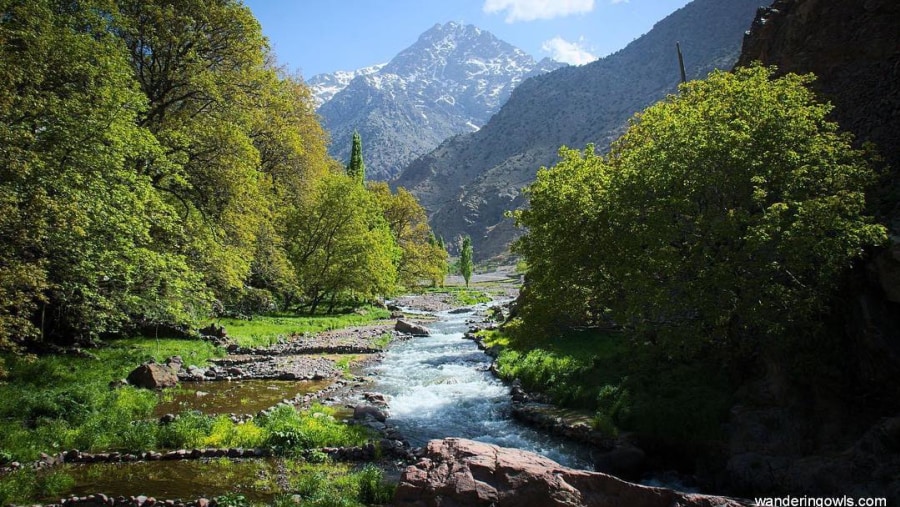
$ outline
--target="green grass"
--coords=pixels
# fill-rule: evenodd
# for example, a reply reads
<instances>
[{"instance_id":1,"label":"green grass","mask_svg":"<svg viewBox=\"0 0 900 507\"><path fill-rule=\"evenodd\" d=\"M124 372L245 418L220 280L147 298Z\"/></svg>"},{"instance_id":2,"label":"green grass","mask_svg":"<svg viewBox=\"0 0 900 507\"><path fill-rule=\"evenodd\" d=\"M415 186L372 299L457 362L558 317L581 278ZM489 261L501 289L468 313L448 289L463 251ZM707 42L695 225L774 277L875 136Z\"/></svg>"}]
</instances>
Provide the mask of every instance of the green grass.
<instances>
[{"instance_id":1,"label":"green grass","mask_svg":"<svg viewBox=\"0 0 900 507\"><path fill-rule=\"evenodd\" d=\"M252 424L236 428L230 421L188 417L171 427L158 426L153 419L153 411L159 400L157 393L128 386L110 390L109 382L125 377L135 366L149 359L160 361L171 355L182 355L185 364L204 365L212 358L224 355L224 351L200 340L131 338L109 342L108 346L92 351L96 358L65 356L3 356L6 374L0 385L0 461L34 461L42 451L50 454L74 448L86 451L141 451L165 447L234 445L247 446L267 441L269 434L264 431L255 431ZM315 318L317 326L337 325L338 319ZM364 316L356 316L356 321L372 317L377 311ZM333 431L344 425L336 422Z\"/></svg>"},{"instance_id":2,"label":"green grass","mask_svg":"<svg viewBox=\"0 0 900 507\"><path fill-rule=\"evenodd\" d=\"M21 461L35 460L41 452L51 453L72 448L87 450L121 449L142 450L150 448L154 444L153 425L143 422L150 418L158 397L154 392L128 387L112 390L108 386L111 381L123 378L137 365L149 359L160 361L171 355L181 355L187 364L205 365L210 358L222 355L223 351L199 340L130 338L111 342L109 346L92 352L97 358L86 358L66 356L6 356L4 361L8 371L5 381L0 384L0 454Z\"/></svg>"},{"instance_id":3,"label":"green grass","mask_svg":"<svg viewBox=\"0 0 900 507\"><path fill-rule=\"evenodd\" d=\"M498 359L498 371L503 378L510 380L518 378L526 390L546 392L560 405L573 408L596 409L598 396L605 386L618 385L626 374L625 365L628 361L626 346L621 335L614 333L587 332L573 333L537 344L524 343L501 331L482 331L487 346L498 346L503 349Z\"/></svg>"},{"instance_id":4,"label":"green grass","mask_svg":"<svg viewBox=\"0 0 900 507\"><path fill-rule=\"evenodd\" d=\"M243 347L254 347L269 346L275 343L280 339L287 339L294 335L306 333L313 333L367 324L390 317L390 312L383 309L371 307L363 307L354 312L336 315L295 316L288 315L268 316L254 316L252 320L247 320L228 318L217 319L216 323L225 327L228 335Z\"/></svg>"},{"instance_id":5,"label":"green grass","mask_svg":"<svg viewBox=\"0 0 900 507\"><path fill-rule=\"evenodd\" d=\"M154 418L153 411L160 398L157 392L129 387L110 389L109 382L125 377L138 364L151 359L161 362L171 355L180 355L186 364L206 365L210 359L223 356L225 351L201 340L137 337L108 341L103 348L90 350L92 357L15 355L0 355L0 465L13 461L28 462L36 460L42 452L52 454L71 449L93 452L118 451L125 452L200 447L271 447L287 455L303 455L305 450L316 447L361 445L374 437L363 427L346 425L336 419L331 409L319 406L300 412L291 407L279 407L266 417L238 425L226 417L212 417L193 412L182 413L172 424L160 425ZM235 321L228 333L240 336L232 327L258 335L245 334L245 343L251 343L260 336L272 337L272 331L313 332L366 323L389 316L387 311L368 309L358 313L338 316L294 317L265 317L247 321ZM71 486L71 478L64 470L36 471L28 469L0 477L0 505L11 503L32 503L37 498L59 495ZM337 497L341 505L361 505L360 491L374 486L361 486L368 476L351 474L349 496ZM390 341L390 334L375 341Z\"/></svg>"},{"instance_id":6,"label":"green grass","mask_svg":"<svg viewBox=\"0 0 900 507\"><path fill-rule=\"evenodd\" d=\"M453 298L454 304L461 306L469 306L477 304L490 302L493 299L489 293L482 290L453 286L447 286L436 288L428 288L426 292L435 293L443 293L450 294Z\"/></svg>"},{"instance_id":7,"label":"green grass","mask_svg":"<svg viewBox=\"0 0 900 507\"><path fill-rule=\"evenodd\" d=\"M291 476L290 482L291 490L299 499L299 503L292 498L285 498L284 505L351 507L376 504L388 504L393 496L394 486L385 482L381 470L371 465L367 465L357 471L346 465L326 465L303 462L292 462L288 469Z\"/></svg>"},{"instance_id":8,"label":"green grass","mask_svg":"<svg viewBox=\"0 0 900 507\"><path fill-rule=\"evenodd\" d=\"M334 360L335 368L339 370L344 378L352 378L353 376L350 371L350 368L353 362L357 360L359 356L352 354L342 354Z\"/></svg>"},{"instance_id":9,"label":"green grass","mask_svg":"<svg viewBox=\"0 0 900 507\"><path fill-rule=\"evenodd\" d=\"M54 497L58 498L74 485L74 479L63 470L47 470L39 471L29 468L24 468L0 477L0 505L8 505L14 503L31 503L36 499L42 497Z\"/></svg>"},{"instance_id":10,"label":"green grass","mask_svg":"<svg viewBox=\"0 0 900 507\"><path fill-rule=\"evenodd\" d=\"M551 338L541 339L514 324L502 331L494 330L480 332L486 345L503 349L497 359L498 373L506 380L519 379L526 391L546 393L559 406L593 411L595 427L611 434L626 430L677 441L696 441L713 440L721 437L721 424L731 403L731 388L727 375L716 361L710 358L684 363L651 356L645 357L624 333L592 331L572 332Z\"/></svg>"},{"instance_id":11,"label":"green grass","mask_svg":"<svg viewBox=\"0 0 900 507\"><path fill-rule=\"evenodd\" d=\"M268 415L260 420L259 424L265 431L265 446L274 448L286 454L294 454L300 451L321 447L353 446L361 445L374 437L371 431L364 427L344 424L334 417L334 409L314 404L309 410L300 412L289 406L279 406Z\"/></svg>"}]
</instances>

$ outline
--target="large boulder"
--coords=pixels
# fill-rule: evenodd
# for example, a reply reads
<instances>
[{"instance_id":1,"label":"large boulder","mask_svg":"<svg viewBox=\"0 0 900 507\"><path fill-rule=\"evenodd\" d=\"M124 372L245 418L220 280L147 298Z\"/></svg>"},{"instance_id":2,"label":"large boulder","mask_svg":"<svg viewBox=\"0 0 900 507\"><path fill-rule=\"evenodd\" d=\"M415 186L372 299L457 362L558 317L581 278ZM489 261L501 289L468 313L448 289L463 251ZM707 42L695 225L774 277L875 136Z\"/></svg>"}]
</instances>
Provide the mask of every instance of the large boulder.
<instances>
[{"instance_id":1,"label":"large boulder","mask_svg":"<svg viewBox=\"0 0 900 507\"><path fill-rule=\"evenodd\" d=\"M731 498L685 493L669 489L643 486L626 482L609 475L567 468L549 459L527 451L506 448L459 438L429 441L423 458L403 472L393 503L397 506L440 506L447 507L483 505L519 507L576 506L613 507L668 507L672 506L735 507L750 505Z\"/></svg>"},{"instance_id":2,"label":"large boulder","mask_svg":"<svg viewBox=\"0 0 900 507\"><path fill-rule=\"evenodd\" d=\"M177 386L178 378L176 374L173 370L166 366L151 362L140 365L130 373L127 378L128 383L136 387L151 389L158 389Z\"/></svg>"},{"instance_id":3,"label":"large boulder","mask_svg":"<svg viewBox=\"0 0 900 507\"><path fill-rule=\"evenodd\" d=\"M384 411L383 411L377 407L369 405L356 405L354 408L354 419L363 420L370 418L380 422L385 422L387 417Z\"/></svg>"},{"instance_id":4,"label":"large boulder","mask_svg":"<svg viewBox=\"0 0 900 507\"><path fill-rule=\"evenodd\" d=\"M430 333L429 329L423 326L400 319L398 319L395 325L395 330L401 333L417 336L429 336Z\"/></svg>"}]
</instances>

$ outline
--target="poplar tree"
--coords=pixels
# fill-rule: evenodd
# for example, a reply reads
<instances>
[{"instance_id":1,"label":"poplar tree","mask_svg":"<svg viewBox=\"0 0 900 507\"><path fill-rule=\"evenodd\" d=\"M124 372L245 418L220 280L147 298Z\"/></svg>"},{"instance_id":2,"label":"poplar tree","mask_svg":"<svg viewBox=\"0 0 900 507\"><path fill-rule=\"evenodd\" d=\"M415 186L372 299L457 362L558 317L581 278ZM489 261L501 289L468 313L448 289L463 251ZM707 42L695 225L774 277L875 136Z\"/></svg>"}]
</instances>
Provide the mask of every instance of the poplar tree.
<instances>
[{"instance_id":1,"label":"poplar tree","mask_svg":"<svg viewBox=\"0 0 900 507\"><path fill-rule=\"evenodd\" d=\"M346 169L347 174L353 179L361 184L364 184L365 178L365 166L362 153L361 138L358 132L355 131L353 135L352 142L351 157Z\"/></svg>"},{"instance_id":2,"label":"poplar tree","mask_svg":"<svg viewBox=\"0 0 900 507\"><path fill-rule=\"evenodd\" d=\"M471 238L467 236L463 239L463 243L460 258L460 271L465 280L467 288L469 286L469 282L473 271L473 250Z\"/></svg>"}]
</instances>

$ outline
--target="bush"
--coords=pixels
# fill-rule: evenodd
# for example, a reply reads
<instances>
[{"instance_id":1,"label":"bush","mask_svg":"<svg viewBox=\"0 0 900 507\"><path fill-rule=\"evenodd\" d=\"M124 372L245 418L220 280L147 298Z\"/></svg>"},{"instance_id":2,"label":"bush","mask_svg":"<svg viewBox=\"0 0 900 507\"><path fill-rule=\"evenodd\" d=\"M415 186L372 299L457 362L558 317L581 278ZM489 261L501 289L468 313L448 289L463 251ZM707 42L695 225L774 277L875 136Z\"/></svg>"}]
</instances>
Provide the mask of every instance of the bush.
<instances>
[{"instance_id":1,"label":"bush","mask_svg":"<svg viewBox=\"0 0 900 507\"><path fill-rule=\"evenodd\" d=\"M172 449L199 447L203 441L212 431L214 419L197 411L182 412L173 422L158 427L158 442L161 447Z\"/></svg>"},{"instance_id":2,"label":"bush","mask_svg":"<svg viewBox=\"0 0 900 507\"><path fill-rule=\"evenodd\" d=\"M316 447L337 446L351 446L364 444L370 435L367 430L359 426L348 426L336 420L333 416L333 410L315 403L308 411L298 412L294 407L287 405L278 406L259 422L261 427L265 429L267 435L265 444L286 453L291 453Z\"/></svg>"},{"instance_id":3,"label":"bush","mask_svg":"<svg viewBox=\"0 0 900 507\"><path fill-rule=\"evenodd\" d=\"M219 507L250 507L250 503L244 495L233 493L222 495L215 498L215 504Z\"/></svg>"},{"instance_id":4,"label":"bush","mask_svg":"<svg viewBox=\"0 0 900 507\"><path fill-rule=\"evenodd\" d=\"M362 503L367 505L372 504L387 504L393 499L395 487L384 482L384 476L382 470L372 464L366 464L360 471L355 474L359 489L359 493L358 500Z\"/></svg>"}]
</instances>

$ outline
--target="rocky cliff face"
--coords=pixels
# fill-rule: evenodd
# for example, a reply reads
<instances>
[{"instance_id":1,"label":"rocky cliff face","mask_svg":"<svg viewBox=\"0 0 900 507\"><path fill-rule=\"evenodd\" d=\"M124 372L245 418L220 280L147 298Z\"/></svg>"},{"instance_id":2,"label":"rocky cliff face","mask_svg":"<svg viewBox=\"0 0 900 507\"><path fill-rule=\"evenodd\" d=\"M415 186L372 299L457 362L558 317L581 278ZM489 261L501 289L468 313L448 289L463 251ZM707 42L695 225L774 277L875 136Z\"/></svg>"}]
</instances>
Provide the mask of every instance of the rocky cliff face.
<instances>
[{"instance_id":1,"label":"rocky cliff face","mask_svg":"<svg viewBox=\"0 0 900 507\"><path fill-rule=\"evenodd\" d=\"M521 50L474 26L450 22L436 25L421 35L416 43L401 52L388 63L352 72L316 76L309 80L317 100L323 104L317 110L332 138L330 153L340 161L348 158L353 130L362 136L368 179L392 180L405 165L415 158L431 150L448 137L478 130L505 102L514 88L526 78L559 68L564 64L547 59L538 62Z\"/></svg>"},{"instance_id":2,"label":"rocky cliff face","mask_svg":"<svg viewBox=\"0 0 900 507\"><path fill-rule=\"evenodd\" d=\"M844 129L853 133L860 142L872 142L892 169L889 182L885 184L896 191L900 176L900 3L895 0L864 0L849 2L826 0L777 0L770 7L760 8L755 20L745 39L738 65L748 65L754 61L777 66L780 73L813 73L818 77L813 86L820 95L834 105L832 116ZM890 223L895 234L900 232L900 197L880 195L890 200L882 204L881 217Z\"/></svg>"},{"instance_id":3,"label":"rocky cliff face","mask_svg":"<svg viewBox=\"0 0 900 507\"><path fill-rule=\"evenodd\" d=\"M900 25L900 4L895 0L870 0L851 2L832 0L776 0L770 7L760 8L744 43L739 65L760 61L766 65L776 65L780 73L815 73L814 89L834 106L831 117L856 136L858 143L872 142L886 162L885 179L869 197L878 220L892 228L893 245L875 253L872 260L855 268L845 289L838 297L823 348L831 337L840 359L827 366L831 371L800 375L790 370L789 359L770 352L757 379L742 386L731 415L726 463L720 469L726 486L740 492L870 496L888 497L888 504L900 503L900 248L896 243L900 226Z\"/></svg>"},{"instance_id":4,"label":"rocky cliff face","mask_svg":"<svg viewBox=\"0 0 900 507\"><path fill-rule=\"evenodd\" d=\"M470 235L473 240L476 258L483 259L505 252L518 232L503 212L527 205L522 188L532 182L538 168L555 164L560 146L580 148L594 142L598 150L605 151L611 141L620 135L631 116L676 90L680 78L675 43L680 41L684 54L689 78L702 78L715 68L730 69L737 59L743 34L751 22L760 0L696 0L656 24L650 31L617 53L581 67L568 67L528 80L520 85L497 114L478 132L452 138L427 155L412 162L395 183L414 192L429 212L432 228L449 241L461 235Z\"/></svg>"}]
</instances>

